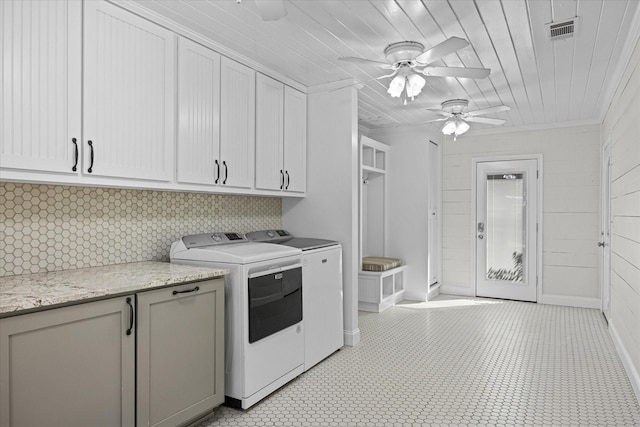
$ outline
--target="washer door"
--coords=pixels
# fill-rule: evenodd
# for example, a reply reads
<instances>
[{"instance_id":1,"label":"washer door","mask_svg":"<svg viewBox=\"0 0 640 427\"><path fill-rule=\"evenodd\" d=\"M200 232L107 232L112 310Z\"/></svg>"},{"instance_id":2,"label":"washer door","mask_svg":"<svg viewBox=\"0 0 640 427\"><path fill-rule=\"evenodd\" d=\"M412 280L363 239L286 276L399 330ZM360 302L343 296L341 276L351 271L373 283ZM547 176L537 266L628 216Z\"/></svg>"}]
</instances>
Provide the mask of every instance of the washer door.
<instances>
[{"instance_id":1,"label":"washer door","mask_svg":"<svg viewBox=\"0 0 640 427\"><path fill-rule=\"evenodd\" d=\"M248 283L249 307L249 343L253 343L295 324L302 321L302 267L250 278Z\"/></svg>"}]
</instances>

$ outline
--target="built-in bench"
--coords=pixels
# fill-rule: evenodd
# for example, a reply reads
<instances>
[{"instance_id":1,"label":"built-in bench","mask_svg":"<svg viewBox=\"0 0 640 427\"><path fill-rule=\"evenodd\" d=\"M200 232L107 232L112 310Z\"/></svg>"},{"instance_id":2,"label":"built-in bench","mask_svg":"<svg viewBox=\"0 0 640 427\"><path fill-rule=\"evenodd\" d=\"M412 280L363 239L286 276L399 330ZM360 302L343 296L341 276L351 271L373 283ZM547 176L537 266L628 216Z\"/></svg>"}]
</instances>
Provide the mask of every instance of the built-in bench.
<instances>
[{"instance_id":1,"label":"built-in bench","mask_svg":"<svg viewBox=\"0 0 640 427\"><path fill-rule=\"evenodd\" d=\"M406 265L401 265L400 259L380 257L363 257L362 271L359 273L358 282L358 306L359 310L374 312L381 312L394 305L402 299L404 294L404 273L407 267Z\"/></svg>"}]
</instances>

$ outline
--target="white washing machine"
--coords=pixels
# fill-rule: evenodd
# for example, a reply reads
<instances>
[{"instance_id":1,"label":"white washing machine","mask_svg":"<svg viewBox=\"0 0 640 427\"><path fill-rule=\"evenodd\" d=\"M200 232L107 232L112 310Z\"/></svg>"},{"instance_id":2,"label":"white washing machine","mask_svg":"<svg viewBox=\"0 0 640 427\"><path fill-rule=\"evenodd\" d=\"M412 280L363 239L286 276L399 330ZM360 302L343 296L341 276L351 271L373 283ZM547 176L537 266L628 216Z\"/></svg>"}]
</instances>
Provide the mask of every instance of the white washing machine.
<instances>
[{"instance_id":1,"label":"white washing machine","mask_svg":"<svg viewBox=\"0 0 640 427\"><path fill-rule=\"evenodd\" d=\"M225 405L246 409L271 393L304 371L304 342L302 288L302 253L300 249L275 244L250 242L243 235L236 233L211 233L186 236L172 244L170 256L172 263L230 269L231 273L225 277Z\"/></svg>"},{"instance_id":2,"label":"white washing machine","mask_svg":"<svg viewBox=\"0 0 640 427\"><path fill-rule=\"evenodd\" d=\"M302 272L304 325L305 330L304 363L305 371L309 369L339 349L344 345L343 316L342 256L340 244L336 241L321 239L295 237L285 230L264 230L247 233L246 236L250 241L275 243L302 250L303 258L303 268Z\"/></svg>"}]
</instances>

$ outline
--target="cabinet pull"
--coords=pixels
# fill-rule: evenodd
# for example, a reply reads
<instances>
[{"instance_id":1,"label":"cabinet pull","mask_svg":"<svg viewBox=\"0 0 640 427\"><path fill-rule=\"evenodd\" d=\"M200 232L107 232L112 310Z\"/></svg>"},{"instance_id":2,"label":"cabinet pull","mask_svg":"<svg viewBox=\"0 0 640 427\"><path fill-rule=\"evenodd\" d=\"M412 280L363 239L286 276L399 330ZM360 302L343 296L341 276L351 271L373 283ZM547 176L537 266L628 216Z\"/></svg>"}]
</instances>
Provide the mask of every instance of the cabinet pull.
<instances>
[{"instance_id":1,"label":"cabinet pull","mask_svg":"<svg viewBox=\"0 0 640 427\"><path fill-rule=\"evenodd\" d=\"M92 173L92 171L94 160L94 151L93 144L91 140L90 141L89 139L88 144L90 148L90 164L87 171L88 173Z\"/></svg>"},{"instance_id":2,"label":"cabinet pull","mask_svg":"<svg viewBox=\"0 0 640 427\"><path fill-rule=\"evenodd\" d=\"M290 181L290 177L288 171L285 171L286 175L286 183L285 190L288 190L289 185Z\"/></svg>"},{"instance_id":3,"label":"cabinet pull","mask_svg":"<svg viewBox=\"0 0 640 427\"><path fill-rule=\"evenodd\" d=\"M215 162L216 168L216 175L215 184L218 184L220 177L220 165L218 160L216 158Z\"/></svg>"},{"instance_id":4,"label":"cabinet pull","mask_svg":"<svg viewBox=\"0 0 640 427\"><path fill-rule=\"evenodd\" d=\"M280 176L281 174L280 181L280 189L282 190L284 188L284 184L285 180L283 170L280 170Z\"/></svg>"},{"instance_id":5,"label":"cabinet pull","mask_svg":"<svg viewBox=\"0 0 640 427\"><path fill-rule=\"evenodd\" d=\"M77 140L76 138L72 138L72 143L74 144L75 148L75 159L74 164L72 168L72 171L77 171L78 158L79 154Z\"/></svg>"},{"instance_id":6,"label":"cabinet pull","mask_svg":"<svg viewBox=\"0 0 640 427\"><path fill-rule=\"evenodd\" d=\"M224 178L222 183L225 184L226 184L228 176L228 167L225 160L224 162L223 160L223 164L225 172Z\"/></svg>"},{"instance_id":7,"label":"cabinet pull","mask_svg":"<svg viewBox=\"0 0 640 427\"><path fill-rule=\"evenodd\" d=\"M126 297L126 302L129 307L130 319L129 327L126 332L126 335L131 335L133 329L134 323L134 310L132 302L132 300L130 297Z\"/></svg>"},{"instance_id":8,"label":"cabinet pull","mask_svg":"<svg viewBox=\"0 0 640 427\"><path fill-rule=\"evenodd\" d=\"M185 293L190 293L195 292L200 290L199 286L196 286L195 288L184 290L179 291L175 290L172 293L172 295L184 294Z\"/></svg>"}]
</instances>

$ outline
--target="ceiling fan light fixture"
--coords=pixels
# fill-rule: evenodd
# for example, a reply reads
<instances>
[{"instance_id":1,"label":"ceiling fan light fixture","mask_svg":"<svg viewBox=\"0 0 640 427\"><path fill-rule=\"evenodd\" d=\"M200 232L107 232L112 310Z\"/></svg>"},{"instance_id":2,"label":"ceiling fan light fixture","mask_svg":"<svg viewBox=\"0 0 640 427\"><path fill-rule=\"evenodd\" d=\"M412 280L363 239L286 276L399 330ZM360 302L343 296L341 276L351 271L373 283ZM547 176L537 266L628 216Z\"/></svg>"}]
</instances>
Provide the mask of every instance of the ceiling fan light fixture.
<instances>
[{"instance_id":1,"label":"ceiling fan light fixture","mask_svg":"<svg viewBox=\"0 0 640 427\"><path fill-rule=\"evenodd\" d=\"M470 127L468 123L461 119L456 117L456 118L451 119L446 122L442 129L442 133L446 135L454 135L454 141L456 140L457 136L461 135L468 131Z\"/></svg>"},{"instance_id":2,"label":"ceiling fan light fixture","mask_svg":"<svg viewBox=\"0 0 640 427\"><path fill-rule=\"evenodd\" d=\"M396 75L392 80L387 91L392 97L400 97L405 87L405 83L406 79L404 75Z\"/></svg>"},{"instance_id":3,"label":"ceiling fan light fixture","mask_svg":"<svg viewBox=\"0 0 640 427\"><path fill-rule=\"evenodd\" d=\"M421 93L421 91L424 86L426 82L425 79L417 74L411 74L407 77L407 81L406 88L407 96L413 98Z\"/></svg>"}]
</instances>

